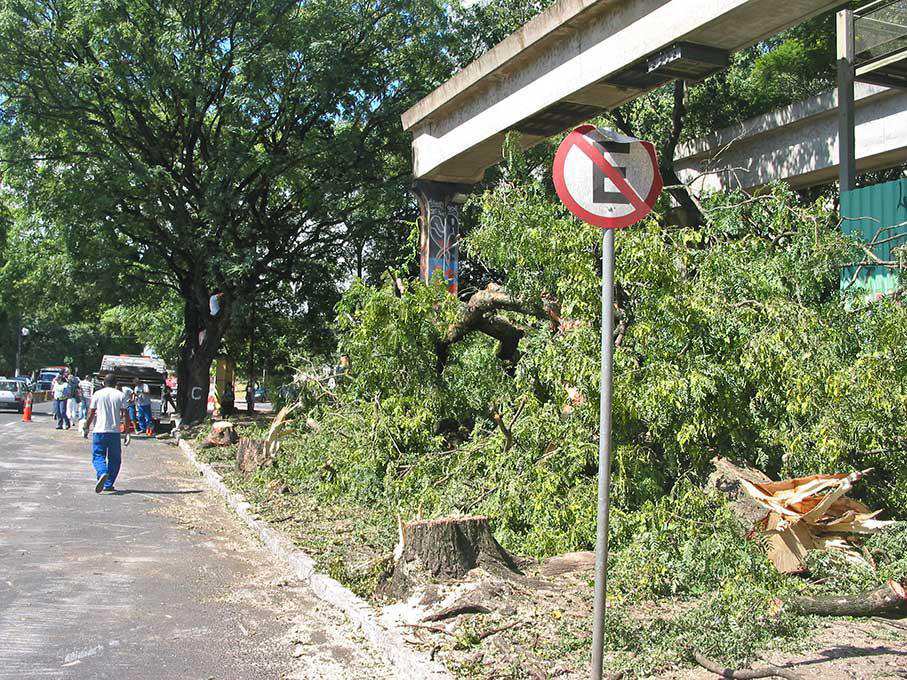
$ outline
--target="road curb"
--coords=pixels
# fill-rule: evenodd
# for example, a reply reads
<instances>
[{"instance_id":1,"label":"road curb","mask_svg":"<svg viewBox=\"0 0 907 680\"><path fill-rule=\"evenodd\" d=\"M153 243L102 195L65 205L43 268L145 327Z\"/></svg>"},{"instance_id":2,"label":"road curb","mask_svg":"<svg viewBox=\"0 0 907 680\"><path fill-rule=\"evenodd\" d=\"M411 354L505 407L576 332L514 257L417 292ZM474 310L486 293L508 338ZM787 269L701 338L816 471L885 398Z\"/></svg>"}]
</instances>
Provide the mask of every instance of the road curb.
<instances>
[{"instance_id":1,"label":"road curb","mask_svg":"<svg viewBox=\"0 0 907 680\"><path fill-rule=\"evenodd\" d=\"M228 489L221 476L208 464L199 460L191 444L181 439L178 443L185 456L210 486L223 497L226 503L252 531L275 557L286 564L297 578L305 582L319 599L343 611L360 629L376 651L382 653L399 676L406 679L451 680L453 676L440 664L411 649L398 633L383 626L370 605L336 580L316 571L316 564L313 558L299 549L285 536L252 515L251 504L240 494Z\"/></svg>"}]
</instances>

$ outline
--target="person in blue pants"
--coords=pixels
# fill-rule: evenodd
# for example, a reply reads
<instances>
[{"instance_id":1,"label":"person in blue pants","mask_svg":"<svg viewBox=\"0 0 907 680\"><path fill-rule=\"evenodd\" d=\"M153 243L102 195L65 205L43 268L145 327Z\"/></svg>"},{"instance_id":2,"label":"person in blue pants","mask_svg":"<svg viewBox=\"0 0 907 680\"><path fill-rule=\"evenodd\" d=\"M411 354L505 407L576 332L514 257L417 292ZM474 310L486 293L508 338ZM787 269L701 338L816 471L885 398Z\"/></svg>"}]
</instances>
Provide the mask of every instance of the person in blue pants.
<instances>
[{"instance_id":1,"label":"person in blue pants","mask_svg":"<svg viewBox=\"0 0 907 680\"><path fill-rule=\"evenodd\" d=\"M53 381L51 388L53 399L53 405L56 422L56 429L63 429L64 425L68 430L71 425L67 413L67 403L69 396L69 386L64 373L60 373Z\"/></svg>"},{"instance_id":2,"label":"person in blue pants","mask_svg":"<svg viewBox=\"0 0 907 680\"><path fill-rule=\"evenodd\" d=\"M140 384L136 380L134 391L139 429L143 433L150 434L153 426L152 403L149 386L145 383Z\"/></svg>"},{"instance_id":3,"label":"person in blue pants","mask_svg":"<svg viewBox=\"0 0 907 680\"><path fill-rule=\"evenodd\" d=\"M94 423L92 438L92 461L96 476L95 492L108 491L115 491L114 484L119 474L121 463L121 450L120 429L121 419L130 417L126 413L125 395L115 387L115 380L113 374L108 374L104 380L105 387L99 390L92 395L85 427L87 432Z\"/></svg>"}]
</instances>

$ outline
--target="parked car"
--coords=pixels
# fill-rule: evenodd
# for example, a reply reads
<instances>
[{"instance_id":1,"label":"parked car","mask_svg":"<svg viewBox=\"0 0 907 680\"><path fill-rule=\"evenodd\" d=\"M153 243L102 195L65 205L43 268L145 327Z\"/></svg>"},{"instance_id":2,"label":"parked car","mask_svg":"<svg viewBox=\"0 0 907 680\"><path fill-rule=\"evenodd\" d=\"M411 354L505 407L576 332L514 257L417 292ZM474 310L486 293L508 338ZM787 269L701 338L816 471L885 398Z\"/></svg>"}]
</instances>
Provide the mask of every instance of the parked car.
<instances>
[{"instance_id":1,"label":"parked car","mask_svg":"<svg viewBox=\"0 0 907 680\"><path fill-rule=\"evenodd\" d=\"M24 388L19 382L9 379L2 379L0 382L0 409L13 409L22 414L25 406L25 397L26 393Z\"/></svg>"}]
</instances>

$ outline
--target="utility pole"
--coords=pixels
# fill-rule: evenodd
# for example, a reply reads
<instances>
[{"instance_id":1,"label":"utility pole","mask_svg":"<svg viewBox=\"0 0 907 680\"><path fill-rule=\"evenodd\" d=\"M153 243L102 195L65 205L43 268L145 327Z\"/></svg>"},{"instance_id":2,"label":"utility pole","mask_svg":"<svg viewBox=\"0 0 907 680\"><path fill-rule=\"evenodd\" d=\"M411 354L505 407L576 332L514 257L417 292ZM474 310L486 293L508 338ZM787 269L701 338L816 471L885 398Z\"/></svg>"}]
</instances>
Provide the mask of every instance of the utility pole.
<instances>
[{"instance_id":1,"label":"utility pole","mask_svg":"<svg viewBox=\"0 0 907 680\"><path fill-rule=\"evenodd\" d=\"M856 171L854 93L855 65L854 15L852 10L844 9L837 12L837 68L839 127L838 141L839 153L839 190L842 194L855 188Z\"/></svg>"}]
</instances>

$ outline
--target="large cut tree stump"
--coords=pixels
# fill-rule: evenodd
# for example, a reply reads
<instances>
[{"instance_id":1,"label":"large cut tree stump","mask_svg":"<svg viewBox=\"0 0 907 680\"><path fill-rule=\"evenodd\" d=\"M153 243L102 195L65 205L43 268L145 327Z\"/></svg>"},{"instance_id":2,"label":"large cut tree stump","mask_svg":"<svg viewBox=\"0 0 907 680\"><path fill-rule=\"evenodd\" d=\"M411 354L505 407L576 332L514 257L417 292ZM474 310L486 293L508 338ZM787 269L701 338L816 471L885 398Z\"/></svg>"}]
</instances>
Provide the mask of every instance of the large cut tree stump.
<instances>
[{"instance_id":1,"label":"large cut tree stump","mask_svg":"<svg viewBox=\"0 0 907 680\"><path fill-rule=\"evenodd\" d=\"M464 516L429 520L416 520L400 527L400 542L395 551L395 566L387 585L392 593L401 594L407 591L417 582L428 579L441 580L460 579L473 569L479 567L501 576L520 572L513 559L498 543L491 532L487 516Z\"/></svg>"}]
</instances>

